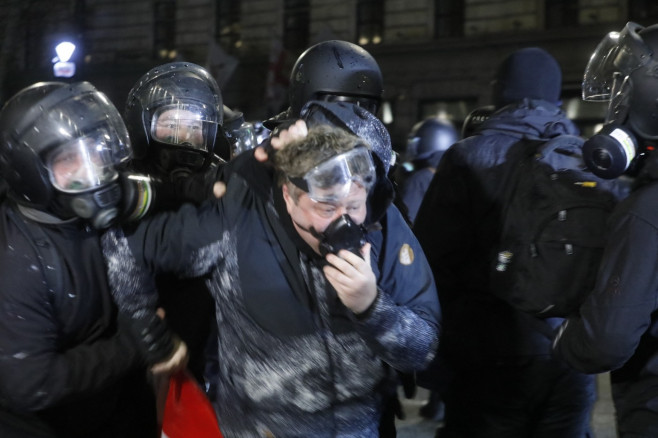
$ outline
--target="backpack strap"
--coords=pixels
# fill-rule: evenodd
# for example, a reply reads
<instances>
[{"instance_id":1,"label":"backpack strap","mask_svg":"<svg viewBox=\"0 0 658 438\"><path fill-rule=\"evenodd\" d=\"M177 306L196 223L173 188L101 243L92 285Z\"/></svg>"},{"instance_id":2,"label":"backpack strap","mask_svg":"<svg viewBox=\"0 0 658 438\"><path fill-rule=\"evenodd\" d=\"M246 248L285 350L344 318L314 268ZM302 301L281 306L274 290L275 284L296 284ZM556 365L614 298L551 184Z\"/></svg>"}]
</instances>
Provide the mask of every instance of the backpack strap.
<instances>
[{"instance_id":1,"label":"backpack strap","mask_svg":"<svg viewBox=\"0 0 658 438\"><path fill-rule=\"evenodd\" d=\"M45 282L49 290L57 294L61 293L64 289L63 280L63 275L58 252L49 237L47 236L42 227L18 216L12 208L8 208L7 211L11 220L27 238L28 241L34 250L37 256Z\"/></svg>"},{"instance_id":2,"label":"backpack strap","mask_svg":"<svg viewBox=\"0 0 658 438\"><path fill-rule=\"evenodd\" d=\"M553 152L561 154L562 165L572 169L584 168L585 166L582 155L582 147L584 143L584 139L574 135L563 134L548 140L544 142L537 147L535 157L539 160L551 164L551 153ZM564 161L567 156L570 163L566 164Z\"/></svg>"}]
</instances>

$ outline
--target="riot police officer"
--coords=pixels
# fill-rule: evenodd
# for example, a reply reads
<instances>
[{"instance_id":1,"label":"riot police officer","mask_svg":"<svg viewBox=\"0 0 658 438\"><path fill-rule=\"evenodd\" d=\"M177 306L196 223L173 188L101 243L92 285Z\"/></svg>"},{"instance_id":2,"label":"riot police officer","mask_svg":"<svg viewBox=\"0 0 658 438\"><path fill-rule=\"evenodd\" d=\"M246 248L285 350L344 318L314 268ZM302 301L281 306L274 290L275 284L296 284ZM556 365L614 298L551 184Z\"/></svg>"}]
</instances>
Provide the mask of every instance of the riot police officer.
<instances>
[{"instance_id":1,"label":"riot police officer","mask_svg":"<svg viewBox=\"0 0 658 438\"><path fill-rule=\"evenodd\" d=\"M29 436L60 437L157 437L153 391L145 378L146 365L167 357L174 349L172 338L159 318L119 318L110 294L100 242L102 229L124 216L124 186L120 171L132 154L127 130L118 112L105 96L88 83L47 82L35 84L20 91L6 103L0 114L0 172L7 185L7 197L0 206L0 352L0 435L8 437Z\"/></svg>"},{"instance_id":2,"label":"riot police officer","mask_svg":"<svg viewBox=\"0 0 658 438\"><path fill-rule=\"evenodd\" d=\"M269 130L284 122L300 119L302 109L309 101L316 100L330 102L348 102L353 103L376 115L380 106L383 93L383 77L379 65L371 54L361 47L348 41L336 40L319 42L305 50L297 59L291 71L289 85L289 109L263 123Z\"/></svg>"},{"instance_id":3,"label":"riot police officer","mask_svg":"<svg viewBox=\"0 0 658 438\"><path fill-rule=\"evenodd\" d=\"M212 184L220 178L224 160L216 155L219 150L229 150L228 141L223 132L224 108L220 89L214 78L201 66L187 62L174 62L155 67L143 75L135 84L128 95L124 112L127 127L134 145L135 155L134 168L162 182L158 187L156 210L174 210L184 201L200 202L211 197ZM168 324L187 344L190 354L188 368L201 384L205 382L206 355L207 343L213 338L214 304L205 284L205 278L181 279L174 275L164 273L155 277L160 305L164 308ZM230 112L230 120L239 129L242 114Z\"/></svg>"},{"instance_id":4,"label":"riot police officer","mask_svg":"<svg viewBox=\"0 0 658 438\"><path fill-rule=\"evenodd\" d=\"M608 34L599 44L586 67L583 82L583 99L609 102L605 126L584 144L583 152L590 168L603 177L614 178L630 174L637 175L633 192L615 208L610 221L610 233L599 270L595 287L578 312L563 324L554 345L557 353L576 369L589 373L611 370L612 392L619 437L646 437L658 435L658 399L657 334L658 260L656 250L658 219L656 204L658 197L658 155L652 153L658 139L658 78L656 74L658 43L658 24L646 27L630 22L621 31Z\"/></svg>"},{"instance_id":5,"label":"riot police officer","mask_svg":"<svg viewBox=\"0 0 658 438\"><path fill-rule=\"evenodd\" d=\"M402 167L408 171L400 183L400 195L407 208L409 219L413 222L424 195L445 150L458 140L458 133L451 121L434 117L430 117L414 125L409 135L405 153L405 162Z\"/></svg>"}]
</instances>

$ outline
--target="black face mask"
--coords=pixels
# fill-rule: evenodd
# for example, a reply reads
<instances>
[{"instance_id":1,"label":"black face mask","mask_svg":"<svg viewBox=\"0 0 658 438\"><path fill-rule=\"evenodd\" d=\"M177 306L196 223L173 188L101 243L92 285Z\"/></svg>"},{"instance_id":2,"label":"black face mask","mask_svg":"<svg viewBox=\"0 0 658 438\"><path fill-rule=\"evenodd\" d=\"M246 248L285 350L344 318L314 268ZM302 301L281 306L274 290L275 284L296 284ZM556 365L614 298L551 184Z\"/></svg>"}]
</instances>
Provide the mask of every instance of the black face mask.
<instances>
[{"instance_id":1,"label":"black face mask","mask_svg":"<svg viewBox=\"0 0 658 438\"><path fill-rule=\"evenodd\" d=\"M119 216L122 193L119 181L97 190L91 192L75 194L61 193L58 195L60 204L64 206L64 209L71 213L66 216L77 216L86 220L96 229L103 229L107 228L113 224Z\"/></svg>"},{"instance_id":2,"label":"black face mask","mask_svg":"<svg viewBox=\"0 0 658 438\"><path fill-rule=\"evenodd\" d=\"M366 229L361 225L357 225L348 214L343 214L329 225L324 232L319 233L311 227L311 233L320 240L319 249L323 257L330 253L336 254L342 249L346 249L359 256L362 257L360 250L366 242L365 237Z\"/></svg>"}]
</instances>

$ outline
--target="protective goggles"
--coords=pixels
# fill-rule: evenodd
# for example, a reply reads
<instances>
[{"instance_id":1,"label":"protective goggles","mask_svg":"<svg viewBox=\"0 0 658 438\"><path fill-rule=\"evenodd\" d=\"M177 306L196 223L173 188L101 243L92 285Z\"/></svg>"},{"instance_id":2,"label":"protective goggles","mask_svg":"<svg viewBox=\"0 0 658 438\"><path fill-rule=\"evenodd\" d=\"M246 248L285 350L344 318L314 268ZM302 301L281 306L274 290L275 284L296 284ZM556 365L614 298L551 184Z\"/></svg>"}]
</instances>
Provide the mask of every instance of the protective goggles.
<instances>
[{"instance_id":1,"label":"protective goggles","mask_svg":"<svg viewBox=\"0 0 658 438\"><path fill-rule=\"evenodd\" d=\"M151 135L153 139L160 142L174 145L185 146L206 151L209 143L207 138L208 132L215 132L207 129L210 124L218 125L217 120L215 120L214 111L209 111L206 107L193 104L182 104L178 104L166 105L158 108L154 111L151 122Z\"/></svg>"},{"instance_id":2,"label":"protective goggles","mask_svg":"<svg viewBox=\"0 0 658 438\"><path fill-rule=\"evenodd\" d=\"M46 155L45 160L51 182L56 189L69 193L77 193L100 187L114 180L119 176L115 166L124 160L124 155L112 139L116 138L106 129L98 129L92 133L59 146Z\"/></svg>"},{"instance_id":3,"label":"protective goggles","mask_svg":"<svg viewBox=\"0 0 658 438\"><path fill-rule=\"evenodd\" d=\"M598 45L591 57L586 67L582 84L582 99L588 101L609 101L618 93L622 83L632 72L641 67L657 63L652 57L652 51L643 41L638 33L644 27L636 23L629 22L621 32L609 32Z\"/></svg>"},{"instance_id":4,"label":"protective goggles","mask_svg":"<svg viewBox=\"0 0 658 438\"><path fill-rule=\"evenodd\" d=\"M332 157L313 168L302 177L292 177L288 178L294 185L308 193L309 198L317 202L336 202L348 196L353 184L359 184L368 192L373 185L376 177L374 164L369 149L365 146L359 146L349 151Z\"/></svg>"}]
</instances>

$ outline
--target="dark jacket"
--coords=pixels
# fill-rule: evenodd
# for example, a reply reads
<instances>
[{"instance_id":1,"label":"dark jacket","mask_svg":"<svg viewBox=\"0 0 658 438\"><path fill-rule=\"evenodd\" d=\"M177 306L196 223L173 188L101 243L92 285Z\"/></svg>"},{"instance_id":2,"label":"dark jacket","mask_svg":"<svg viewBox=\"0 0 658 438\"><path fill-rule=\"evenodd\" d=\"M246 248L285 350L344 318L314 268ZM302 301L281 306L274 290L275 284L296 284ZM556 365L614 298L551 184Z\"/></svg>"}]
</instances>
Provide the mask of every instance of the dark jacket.
<instances>
[{"instance_id":1,"label":"dark jacket","mask_svg":"<svg viewBox=\"0 0 658 438\"><path fill-rule=\"evenodd\" d=\"M26 236L9 216L9 210L15 208L7 201L0 206L0 353L0 437L126 437L151 436L155 433L154 402L145 382L146 371L133 343L117 331L116 312L108 286L98 233L77 222L49 226L32 224L43 229L47 237L45 245L55 246L58 257L56 264L45 269L61 269L61 288L46 281L39 256ZM17 221L28 221L16 210L12 211Z\"/></svg>"},{"instance_id":2,"label":"dark jacket","mask_svg":"<svg viewBox=\"0 0 658 438\"><path fill-rule=\"evenodd\" d=\"M611 376L619 433L645 437L658 436L658 210L656 204L658 197L658 183L654 180L636 190L617 206L610 221L610 233L599 270L595 287L580 309L579 315L568 319L561 329L555 345L556 352L575 368L588 373L595 373L613 370Z\"/></svg>"},{"instance_id":3,"label":"dark jacket","mask_svg":"<svg viewBox=\"0 0 658 438\"><path fill-rule=\"evenodd\" d=\"M401 186L399 193L408 211L409 220L413 223L424 196L429 186L434 175L435 169L431 167L427 167L415 170L408 175Z\"/></svg>"},{"instance_id":4,"label":"dark jacket","mask_svg":"<svg viewBox=\"0 0 658 438\"><path fill-rule=\"evenodd\" d=\"M549 139L562 134L577 134L577 128L558 107L543 101L526 100L500 109L484 122L474 136L461 140L446 151L415 218L414 231L424 250L433 271L444 316L444 339L442 346L447 355L461 363L486 364L524 361L529 357L550 356L551 332L561 321L556 319L542 320L516 310L505 302L494 297L488 290L488 274L491 264L492 249L499 231L505 179L505 163L519 147L514 147L523 139Z\"/></svg>"},{"instance_id":5,"label":"dark jacket","mask_svg":"<svg viewBox=\"0 0 658 438\"><path fill-rule=\"evenodd\" d=\"M343 306L321 271L325 259L315 255L294 230L269 166L256 162L250 154L242 154L227 165L235 170L226 174L227 192L221 200L209 202L197 209L187 205L174 214L159 215L142 223L128 241L120 236L107 236L106 255L110 261L126 261L116 265L117 277L136 268L129 261L132 253L137 261L153 271L174 271L184 275L198 275L211 270L210 288L216 302L219 343L218 407L220 426L225 436L238 437L276 436L297 437L376 437L383 401L395 391L394 369L406 372L424 368L433 357L436 348L439 308L430 270L415 238L396 209L390 206L385 215L387 234L371 232L373 269L378 279L379 295L367 314L357 318ZM133 299L136 287L133 276L120 285L119 302Z\"/></svg>"}]
</instances>

